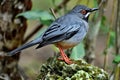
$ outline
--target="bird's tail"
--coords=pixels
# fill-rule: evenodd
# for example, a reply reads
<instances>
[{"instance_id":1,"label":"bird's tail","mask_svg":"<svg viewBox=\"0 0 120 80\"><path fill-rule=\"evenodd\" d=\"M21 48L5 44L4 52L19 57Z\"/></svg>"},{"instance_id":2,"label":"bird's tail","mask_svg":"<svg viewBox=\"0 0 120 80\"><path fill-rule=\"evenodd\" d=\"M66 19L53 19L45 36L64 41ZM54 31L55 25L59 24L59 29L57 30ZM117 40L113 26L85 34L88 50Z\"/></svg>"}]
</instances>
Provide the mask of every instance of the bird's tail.
<instances>
[{"instance_id":1,"label":"bird's tail","mask_svg":"<svg viewBox=\"0 0 120 80\"><path fill-rule=\"evenodd\" d=\"M42 39L40 38L38 38L34 40L19 47L12 51L7 54L10 56L11 56L21 51L22 50L32 46L38 44L42 42Z\"/></svg>"}]
</instances>

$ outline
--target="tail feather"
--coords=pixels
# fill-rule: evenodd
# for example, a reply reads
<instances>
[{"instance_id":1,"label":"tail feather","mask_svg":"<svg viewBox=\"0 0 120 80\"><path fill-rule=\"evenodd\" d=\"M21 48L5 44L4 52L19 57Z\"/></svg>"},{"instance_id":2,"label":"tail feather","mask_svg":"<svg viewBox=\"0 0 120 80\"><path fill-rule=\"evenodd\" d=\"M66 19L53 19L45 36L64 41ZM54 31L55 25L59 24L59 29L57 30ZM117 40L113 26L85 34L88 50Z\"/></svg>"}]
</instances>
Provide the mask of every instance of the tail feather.
<instances>
[{"instance_id":1,"label":"tail feather","mask_svg":"<svg viewBox=\"0 0 120 80\"><path fill-rule=\"evenodd\" d=\"M13 55L21 51L22 50L32 46L38 44L42 42L41 38L38 38L34 40L21 46L14 50L8 53L8 55L12 56Z\"/></svg>"}]
</instances>

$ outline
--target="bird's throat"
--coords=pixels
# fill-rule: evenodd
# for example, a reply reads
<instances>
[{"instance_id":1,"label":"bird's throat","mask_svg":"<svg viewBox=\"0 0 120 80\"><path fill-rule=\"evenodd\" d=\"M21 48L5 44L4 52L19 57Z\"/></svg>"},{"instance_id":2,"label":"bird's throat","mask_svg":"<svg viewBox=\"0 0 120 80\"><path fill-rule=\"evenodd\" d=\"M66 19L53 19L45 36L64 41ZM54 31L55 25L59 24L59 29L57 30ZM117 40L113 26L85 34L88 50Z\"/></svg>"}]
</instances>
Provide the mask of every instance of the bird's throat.
<instances>
[{"instance_id":1,"label":"bird's throat","mask_svg":"<svg viewBox=\"0 0 120 80\"><path fill-rule=\"evenodd\" d=\"M87 22L88 22L89 16L85 17L82 19L85 20Z\"/></svg>"}]
</instances>

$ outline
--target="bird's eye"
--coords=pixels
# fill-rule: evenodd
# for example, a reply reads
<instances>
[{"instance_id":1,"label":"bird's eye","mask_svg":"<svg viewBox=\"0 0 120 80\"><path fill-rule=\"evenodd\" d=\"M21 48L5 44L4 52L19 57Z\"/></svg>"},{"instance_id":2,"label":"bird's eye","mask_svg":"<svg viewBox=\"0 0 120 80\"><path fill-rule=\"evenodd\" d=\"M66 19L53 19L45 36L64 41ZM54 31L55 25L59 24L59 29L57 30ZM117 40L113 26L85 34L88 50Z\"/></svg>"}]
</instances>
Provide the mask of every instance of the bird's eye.
<instances>
[{"instance_id":1,"label":"bird's eye","mask_svg":"<svg viewBox=\"0 0 120 80\"><path fill-rule=\"evenodd\" d=\"M84 15L88 12L86 10L82 10L80 13Z\"/></svg>"}]
</instances>

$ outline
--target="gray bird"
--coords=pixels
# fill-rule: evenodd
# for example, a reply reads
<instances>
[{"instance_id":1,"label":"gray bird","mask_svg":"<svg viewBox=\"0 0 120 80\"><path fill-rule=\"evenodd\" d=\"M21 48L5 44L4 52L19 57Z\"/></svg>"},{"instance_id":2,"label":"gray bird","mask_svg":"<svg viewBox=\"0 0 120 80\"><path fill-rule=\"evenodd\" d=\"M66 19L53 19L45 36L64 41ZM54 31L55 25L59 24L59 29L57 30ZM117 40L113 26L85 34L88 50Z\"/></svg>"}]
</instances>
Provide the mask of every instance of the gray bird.
<instances>
[{"instance_id":1,"label":"gray bird","mask_svg":"<svg viewBox=\"0 0 120 80\"><path fill-rule=\"evenodd\" d=\"M59 59L64 61L69 64L73 63L72 62L66 55L63 50L64 49L72 48L73 47L80 43L84 38L85 37L87 32L88 32L89 25L88 24L88 19L91 12L98 10L98 8L89 8L83 5L78 5L73 8L73 9L63 16L62 16L55 20L43 34L38 38L30 42L25 44L10 52L8 54L12 56L13 55L17 53L26 48L30 47L34 45L38 44L40 45L36 48L39 48L49 44L54 44L59 48L60 52L61 58L59 58Z\"/></svg>"}]
</instances>

